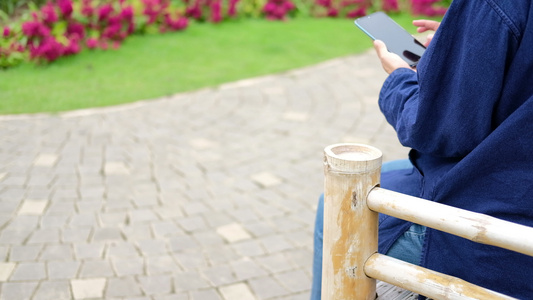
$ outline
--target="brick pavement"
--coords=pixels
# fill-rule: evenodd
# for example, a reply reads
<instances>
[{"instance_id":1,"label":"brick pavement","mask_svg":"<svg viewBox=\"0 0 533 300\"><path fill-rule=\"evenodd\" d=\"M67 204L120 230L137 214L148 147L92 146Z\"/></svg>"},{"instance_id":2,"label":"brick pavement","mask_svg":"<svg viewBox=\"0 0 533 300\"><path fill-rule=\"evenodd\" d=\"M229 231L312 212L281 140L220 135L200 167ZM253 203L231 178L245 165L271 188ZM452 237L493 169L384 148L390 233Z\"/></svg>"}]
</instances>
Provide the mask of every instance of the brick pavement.
<instances>
[{"instance_id":1,"label":"brick pavement","mask_svg":"<svg viewBox=\"0 0 533 300\"><path fill-rule=\"evenodd\" d=\"M384 160L404 158L407 151L398 144L393 131L380 114L376 102L378 92L385 76L372 52L346 57L286 73L247 80L165 98L109 108L77 111L53 115L1 116L0 122L0 299L132 299L138 300L203 299L308 299L311 279L312 239L315 205L323 184L322 151L325 146L340 142L363 142L377 147L384 151Z\"/></svg>"}]
</instances>

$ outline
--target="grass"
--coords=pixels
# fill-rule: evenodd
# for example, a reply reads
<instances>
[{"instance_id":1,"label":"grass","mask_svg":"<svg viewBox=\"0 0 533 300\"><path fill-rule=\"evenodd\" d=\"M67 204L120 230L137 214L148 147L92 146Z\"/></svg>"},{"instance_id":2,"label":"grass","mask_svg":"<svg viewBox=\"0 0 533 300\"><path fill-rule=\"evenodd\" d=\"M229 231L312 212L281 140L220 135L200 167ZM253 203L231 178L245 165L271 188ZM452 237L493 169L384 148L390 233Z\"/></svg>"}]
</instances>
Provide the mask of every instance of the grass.
<instances>
[{"instance_id":1,"label":"grass","mask_svg":"<svg viewBox=\"0 0 533 300\"><path fill-rule=\"evenodd\" d=\"M28 64L0 72L0 114L12 114L46 112L57 112L92 107L107 106L154 98L216 85L241 79L280 72L363 51L371 46L370 40L355 27L352 20L344 19L296 18L287 22L274 22L263 20L238 20L216 24L192 24L183 32L155 35L129 37L120 49L113 51L85 51L78 55L61 59L49 65L39 66ZM411 15L399 15L394 18L406 28L410 28Z\"/></svg>"}]
</instances>

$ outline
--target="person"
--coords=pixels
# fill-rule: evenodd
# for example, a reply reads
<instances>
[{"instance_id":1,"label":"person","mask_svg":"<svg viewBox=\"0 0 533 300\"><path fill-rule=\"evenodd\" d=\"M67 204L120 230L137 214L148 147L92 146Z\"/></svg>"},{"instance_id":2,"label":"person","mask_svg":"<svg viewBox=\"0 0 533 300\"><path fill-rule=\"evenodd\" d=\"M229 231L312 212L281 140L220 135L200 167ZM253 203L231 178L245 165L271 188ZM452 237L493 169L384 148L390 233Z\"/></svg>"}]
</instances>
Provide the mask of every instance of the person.
<instances>
[{"instance_id":1,"label":"person","mask_svg":"<svg viewBox=\"0 0 533 300\"><path fill-rule=\"evenodd\" d=\"M504 1L500 0L453 0L440 25L423 20L413 22L420 32L437 29L415 71L397 56L388 52L383 42L375 41L374 46L384 69L389 74L380 91L378 104L386 119L394 128L401 143L410 148L409 159L412 166L382 172L381 187L429 200L528 226L533 227L533 47L533 5L531 0ZM466 239L380 214L379 227L379 252L389 254L400 244L403 248L399 253L410 254L407 259L422 266L519 299L533 299L533 257L503 249L473 242ZM315 258L313 277L312 299L320 299L318 265L321 247L319 242L321 213L319 204L315 234Z\"/></svg>"}]
</instances>

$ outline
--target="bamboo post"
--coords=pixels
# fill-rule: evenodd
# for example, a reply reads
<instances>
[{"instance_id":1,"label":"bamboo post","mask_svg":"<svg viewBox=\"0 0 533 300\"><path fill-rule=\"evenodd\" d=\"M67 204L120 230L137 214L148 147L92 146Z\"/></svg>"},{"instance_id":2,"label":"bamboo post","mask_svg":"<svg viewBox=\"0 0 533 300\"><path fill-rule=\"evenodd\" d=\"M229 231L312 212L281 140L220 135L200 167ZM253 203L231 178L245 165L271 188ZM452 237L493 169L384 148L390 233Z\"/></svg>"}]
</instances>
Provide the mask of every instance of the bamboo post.
<instances>
[{"instance_id":1,"label":"bamboo post","mask_svg":"<svg viewBox=\"0 0 533 300\"><path fill-rule=\"evenodd\" d=\"M359 144L335 144L325 148L324 153L325 190L324 205L323 269L322 274L322 300L329 300L334 299L367 300L374 299L376 295L376 280L366 276L364 272L364 263L373 254L377 252L378 214L368 209L366 202L367 196L371 189L379 184L382 159L381 151L373 147Z\"/></svg>"},{"instance_id":2,"label":"bamboo post","mask_svg":"<svg viewBox=\"0 0 533 300\"><path fill-rule=\"evenodd\" d=\"M375 253L367 261L364 268L367 275L377 279L417 293L433 299L475 300L473 299L509 300L513 298L469 283L461 279L440 273L418 266L384 255Z\"/></svg>"}]
</instances>

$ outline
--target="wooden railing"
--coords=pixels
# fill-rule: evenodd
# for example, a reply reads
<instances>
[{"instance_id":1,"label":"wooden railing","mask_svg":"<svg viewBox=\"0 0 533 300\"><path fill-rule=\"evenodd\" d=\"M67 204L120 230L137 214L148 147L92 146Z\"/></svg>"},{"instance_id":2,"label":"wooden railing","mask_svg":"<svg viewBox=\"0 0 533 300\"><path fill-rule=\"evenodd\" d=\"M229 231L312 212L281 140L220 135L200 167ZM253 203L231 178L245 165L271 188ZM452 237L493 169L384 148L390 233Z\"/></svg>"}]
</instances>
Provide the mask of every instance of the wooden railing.
<instances>
[{"instance_id":1,"label":"wooden railing","mask_svg":"<svg viewBox=\"0 0 533 300\"><path fill-rule=\"evenodd\" d=\"M456 208L379 188L382 157L381 151L373 147L359 144L337 144L326 147L324 158L325 184L322 300L341 299L368 300L376 298L376 280L380 280L434 299L514 299L507 296L469 283L463 280L436 272L377 253L378 229L378 213L382 213L456 235L476 242L500 247L533 256L533 239L524 239L523 236L533 236L533 228L501 220L485 215Z\"/></svg>"}]
</instances>

